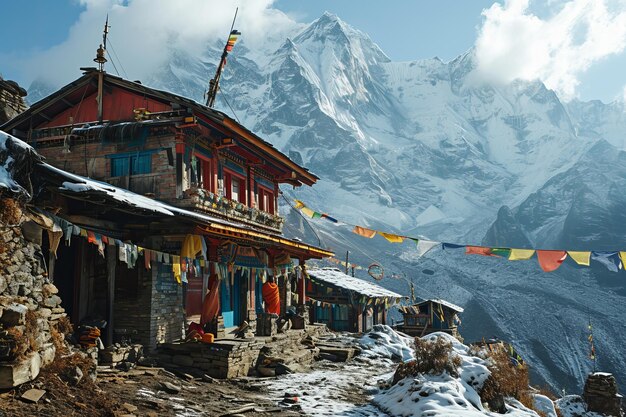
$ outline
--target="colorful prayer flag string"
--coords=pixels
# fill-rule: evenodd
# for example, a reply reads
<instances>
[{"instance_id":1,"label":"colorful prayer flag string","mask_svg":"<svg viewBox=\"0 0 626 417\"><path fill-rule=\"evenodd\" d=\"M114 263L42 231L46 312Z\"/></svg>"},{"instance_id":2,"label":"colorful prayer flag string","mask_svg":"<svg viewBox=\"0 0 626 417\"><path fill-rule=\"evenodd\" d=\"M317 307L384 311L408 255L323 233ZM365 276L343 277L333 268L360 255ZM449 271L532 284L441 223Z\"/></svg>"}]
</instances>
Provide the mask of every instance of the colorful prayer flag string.
<instances>
[{"instance_id":1,"label":"colorful prayer flag string","mask_svg":"<svg viewBox=\"0 0 626 417\"><path fill-rule=\"evenodd\" d=\"M311 218L325 219L339 225L352 226L352 232L360 236L371 239L378 235L391 243L402 243L407 239L416 243L417 256L421 257L434 248L438 247L444 250L453 250L462 249L468 254L505 258L511 261L529 260L536 254L539 265L544 272L551 272L557 270L569 256L577 264L583 266L590 266L591 260L604 265L609 270L615 272L626 268L626 251L575 251L496 247L479 246L433 241L416 237L406 236L388 232L371 229L363 226L341 222L325 213L318 212L310 208L300 200L295 200L295 208Z\"/></svg>"}]
</instances>

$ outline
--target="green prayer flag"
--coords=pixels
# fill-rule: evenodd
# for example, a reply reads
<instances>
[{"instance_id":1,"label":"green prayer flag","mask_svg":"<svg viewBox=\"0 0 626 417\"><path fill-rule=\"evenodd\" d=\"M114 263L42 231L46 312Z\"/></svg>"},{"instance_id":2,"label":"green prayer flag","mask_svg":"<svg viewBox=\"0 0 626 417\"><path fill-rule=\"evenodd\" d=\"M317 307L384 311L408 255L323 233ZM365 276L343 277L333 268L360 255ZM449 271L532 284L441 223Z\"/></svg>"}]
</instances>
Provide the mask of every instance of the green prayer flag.
<instances>
[{"instance_id":1,"label":"green prayer flag","mask_svg":"<svg viewBox=\"0 0 626 417\"><path fill-rule=\"evenodd\" d=\"M511 252L511 249L509 248L492 248L490 252L494 255L503 257L508 258Z\"/></svg>"}]
</instances>

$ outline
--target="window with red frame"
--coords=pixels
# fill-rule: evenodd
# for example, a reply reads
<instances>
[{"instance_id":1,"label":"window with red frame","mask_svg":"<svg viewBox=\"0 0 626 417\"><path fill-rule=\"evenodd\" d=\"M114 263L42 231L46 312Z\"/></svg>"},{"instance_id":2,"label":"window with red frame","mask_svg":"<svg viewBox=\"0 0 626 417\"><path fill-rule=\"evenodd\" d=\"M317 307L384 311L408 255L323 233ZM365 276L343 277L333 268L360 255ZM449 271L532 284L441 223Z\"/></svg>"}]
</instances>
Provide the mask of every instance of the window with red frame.
<instances>
[{"instance_id":1,"label":"window with red frame","mask_svg":"<svg viewBox=\"0 0 626 417\"><path fill-rule=\"evenodd\" d=\"M246 204L246 182L244 177L235 174L229 171L225 171L224 176L224 183L226 197L231 200Z\"/></svg>"},{"instance_id":2,"label":"window with red frame","mask_svg":"<svg viewBox=\"0 0 626 417\"><path fill-rule=\"evenodd\" d=\"M192 158L191 169L191 178L192 182L199 188L204 189L208 191L213 191L212 184L212 168L210 160L195 156Z\"/></svg>"},{"instance_id":3,"label":"window with red frame","mask_svg":"<svg viewBox=\"0 0 626 417\"><path fill-rule=\"evenodd\" d=\"M258 199L258 206L259 210L274 214L274 193L266 188L262 187L258 187L258 193L257 191Z\"/></svg>"}]
</instances>

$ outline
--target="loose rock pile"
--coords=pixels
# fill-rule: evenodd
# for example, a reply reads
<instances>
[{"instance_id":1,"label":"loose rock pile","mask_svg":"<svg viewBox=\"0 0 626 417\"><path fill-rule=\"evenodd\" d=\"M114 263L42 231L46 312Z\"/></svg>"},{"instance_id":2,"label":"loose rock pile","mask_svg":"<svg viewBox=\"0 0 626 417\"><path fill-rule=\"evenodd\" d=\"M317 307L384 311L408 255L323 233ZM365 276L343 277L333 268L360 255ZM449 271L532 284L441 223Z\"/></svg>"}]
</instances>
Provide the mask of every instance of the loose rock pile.
<instances>
[{"instance_id":1,"label":"loose rock pile","mask_svg":"<svg viewBox=\"0 0 626 417\"><path fill-rule=\"evenodd\" d=\"M24 216L13 200L4 199L0 204L2 214L0 232L0 389L11 388L35 378L39 373L41 366L49 364L55 357L55 347L53 343L53 330L66 315L64 309L60 306L61 300L57 295L58 290L49 280L43 266L43 261L40 246L25 240L20 226L12 226L22 223Z\"/></svg>"},{"instance_id":2,"label":"loose rock pile","mask_svg":"<svg viewBox=\"0 0 626 417\"><path fill-rule=\"evenodd\" d=\"M621 408L621 404L622 396L618 394L617 384L613 375L609 373L597 372L589 375L585 384L583 397L588 406L588 411L596 412L607 415L620 417L624 415Z\"/></svg>"}]
</instances>

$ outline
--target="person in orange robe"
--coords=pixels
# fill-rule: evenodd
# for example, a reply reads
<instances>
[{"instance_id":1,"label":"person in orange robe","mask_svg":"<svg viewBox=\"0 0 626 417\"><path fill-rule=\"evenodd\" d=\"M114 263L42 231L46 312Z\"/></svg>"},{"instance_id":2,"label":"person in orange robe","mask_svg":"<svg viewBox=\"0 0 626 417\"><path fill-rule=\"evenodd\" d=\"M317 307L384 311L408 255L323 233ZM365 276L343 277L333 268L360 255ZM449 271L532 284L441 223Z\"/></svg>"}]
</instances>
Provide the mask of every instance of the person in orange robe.
<instances>
[{"instance_id":1,"label":"person in orange robe","mask_svg":"<svg viewBox=\"0 0 626 417\"><path fill-rule=\"evenodd\" d=\"M202 306L201 319L201 326L204 327L206 323L211 322L218 314L220 306L219 293L219 280L216 274L212 274L209 278L208 287L208 291L204 298Z\"/></svg>"},{"instance_id":2,"label":"person in orange robe","mask_svg":"<svg viewBox=\"0 0 626 417\"><path fill-rule=\"evenodd\" d=\"M267 281L262 287L262 296L265 303L265 311L268 313L272 313L280 315L280 301L279 290L278 286L274 281L274 277L270 276Z\"/></svg>"}]
</instances>

